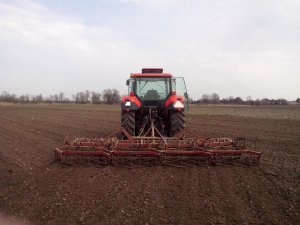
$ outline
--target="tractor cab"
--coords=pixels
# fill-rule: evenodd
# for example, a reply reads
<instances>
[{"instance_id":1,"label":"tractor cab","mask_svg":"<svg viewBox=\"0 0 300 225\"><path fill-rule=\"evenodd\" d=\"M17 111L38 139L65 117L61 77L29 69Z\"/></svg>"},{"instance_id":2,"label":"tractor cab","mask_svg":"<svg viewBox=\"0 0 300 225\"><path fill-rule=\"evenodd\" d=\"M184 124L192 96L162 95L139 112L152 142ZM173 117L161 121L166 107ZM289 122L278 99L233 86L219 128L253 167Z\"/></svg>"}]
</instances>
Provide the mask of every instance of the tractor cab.
<instances>
[{"instance_id":1,"label":"tractor cab","mask_svg":"<svg viewBox=\"0 0 300 225\"><path fill-rule=\"evenodd\" d=\"M128 79L126 83L128 88L129 95L134 95L142 102L144 106L162 106L168 98L172 95L182 95L187 101L187 94L185 85L183 77L174 78L171 73L163 73L163 68L143 68L141 73L134 73L130 74L130 79Z\"/></svg>"},{"instance_id":2,"label":"tractor cab","mask_svg":"<svg viewBox=\"0 0 300 225\"><path fill-rule=\"evenodd\" d=\"M144 68L141 73L132 73L126 83L128 86L129 96L122 96L121 111L121 119L122 127L132 135L142 135L153 126L163 135L171 137L185 128L185 113L188 109L187 98L187 94L183 77L174 77L169 73L163 73L163 69L159 68Z\"/></svg>"}]
</instances>

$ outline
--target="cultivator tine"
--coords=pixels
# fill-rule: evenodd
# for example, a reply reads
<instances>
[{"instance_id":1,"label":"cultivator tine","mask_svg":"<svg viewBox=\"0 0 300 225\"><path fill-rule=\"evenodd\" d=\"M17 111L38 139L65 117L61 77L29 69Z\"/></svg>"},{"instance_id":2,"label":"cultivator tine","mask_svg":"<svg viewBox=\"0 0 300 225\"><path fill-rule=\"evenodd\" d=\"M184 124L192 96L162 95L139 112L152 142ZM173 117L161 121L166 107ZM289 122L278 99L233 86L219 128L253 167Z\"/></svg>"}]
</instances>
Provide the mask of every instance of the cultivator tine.
<instances>
[{"instance_id":1,"label":"cultivator tine","mask_svg":"<svg viewBox=\"0 0 300 225\"><path fill-rule=\"evenodd\" d=\"M204 156L195 156L191 157L185 156L165 156L167 157L163 157L162 164L163 165L175 167L194 166L206 166L211 164L210 158L208 158Z\"/></svg>"},{"instance_id":2,"label":"cultivator tine","mask_svg":"<svg viewBox=\"0 0 300 225\"><path fill-rule=\"evenodd\" d=\"M101 167L111 164L116 166L129 167L135 167L161 165L178 167L189 166L226 165L244 165L242 166L256 165L259 163L261 152L246 149L245 142L245 138L239 138L235 139L229 138L202 138L194 132L185 129L172 138L168 137L163 137L158 131L154 130L159 136L142 136L134 137L122 129L126 137L126 140L116 138L112 135L106 138L77 138L72 140L68 137L65 141L65 146L61 148L57 148L55 152L55 159L62 167L67 167L75 165L94 166Z\"/></svg>"},{"instance_id":3,"label":"cultivator tine","mask_svg":"<svg viewBox=\"0 0 300 225\"><path fill-rule=\"evenodd\" d=\"M123 167L147 167L152 166L159 165L159 159L155 157L127 157L117 156L113 156L112 159L112 165Z\"/></svg>"},{"instance_id":4,"label":"cultivator tine","mask_svg":"<svg viewBox=\"0 0 300 225\"><path fill-rule=\"evenodd\" d=\"M187 165L192 166L201 165L205 165L210 164L212 159L212 155L209 153L205 151L201 150L182 150L178 149L176 150L167 150L163 151L162 160L162 164L165 165L175 166L178 165Z\"/></svg>"},{"instance_id":5,"label":"cultivator tine","mask_svg":"<svg viewBox=\"0 0 300 225\"><path fill-rule=\"evenodd\" d=\"M247 150L245 149L243 150L208 150L209 152L213 154L213 156L212 163L218 165L233 165L231 164L238 165L258 165L261 153L261 152L251 150Z\"/></svg>"},{"instance_id":6,"label":"cultivator tine","mask_svg":"<svg viewBox=\"0 0 300 225\"><path fill-rule=\"evenodd\" d=\"M62 167L66 167L81 166L88 166L103 167L109 164L109 162L107 159L96 156L89 156L71 155L73 156L68 155L61 158L63 159L59 162Z\"/></svg>"},{"instance_id":7,"label":"cultivator tine","mask_svg":"<svg viewBox=\"0 0 300 225\"><path fill-rule=\"evenodd\" d=\"M97 154L96 156L90 155L92 156L80 156L78 160L78 165L87 166L91 166L102 167L108 165L108 159L103 157L97 157Z\"/></svg>"},{"instance_id":8,"label":"cultivator tine","mask_svg":"<svg viewBox=\"0 0 300 225\"><path fill-rule=\"evenodd\" d=\"M127 150L120 150L116 149L112 151L112 164L114 165L126 167L131 166L149 166L158 165L160 161L160 153L154 150L137 151Z\"/></svg>"},{"instance_id":9,"label":"cultivator tine","mask_svg":"<svg viewBox=\"0 0 300 225\"><path fill-rule=\"evenodd\" d=\"M56 160L57 160L62 167L68 167L76 165L93 166L99 167L108 165L110 162L110 154L102 149L103 148L96 148L88 146L78 146L74 147L68 146L66 146L62 148L56 148L55 155Z\"/></svg>"}]
</instances>

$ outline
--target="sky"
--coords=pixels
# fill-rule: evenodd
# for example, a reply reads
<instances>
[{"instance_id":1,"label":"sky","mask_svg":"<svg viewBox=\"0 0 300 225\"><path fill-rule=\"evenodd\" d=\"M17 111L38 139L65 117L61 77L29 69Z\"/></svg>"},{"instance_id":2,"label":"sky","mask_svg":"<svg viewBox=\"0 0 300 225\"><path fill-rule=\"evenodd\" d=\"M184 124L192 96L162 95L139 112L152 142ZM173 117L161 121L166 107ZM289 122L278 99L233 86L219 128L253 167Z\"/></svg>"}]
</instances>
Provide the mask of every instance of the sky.
<instances>
[{"instance_id":1,"label":"sky","mask_svg":"<svg viewBox=\"0 0 300 225\"><path fill-rule=\"evenodd\" d=\"M199 99L204 94L218 93L221 98L232 96L245 98L250 95L252 99L265 98L283 98L294 101L300 94L300 0L122 0L63 0L59 1L49 0L0 0L0 92L5 91L19 95L27 93L31 95L43 94L45 96L63 91L68 97L79 91L87 90L100 92L107 88L116 88L123 94L127 93L126 81L131 73L140 72L142 67L161 67L166 72L185 78L188 92L193 99Z\"/></svg>"}]
</instances>

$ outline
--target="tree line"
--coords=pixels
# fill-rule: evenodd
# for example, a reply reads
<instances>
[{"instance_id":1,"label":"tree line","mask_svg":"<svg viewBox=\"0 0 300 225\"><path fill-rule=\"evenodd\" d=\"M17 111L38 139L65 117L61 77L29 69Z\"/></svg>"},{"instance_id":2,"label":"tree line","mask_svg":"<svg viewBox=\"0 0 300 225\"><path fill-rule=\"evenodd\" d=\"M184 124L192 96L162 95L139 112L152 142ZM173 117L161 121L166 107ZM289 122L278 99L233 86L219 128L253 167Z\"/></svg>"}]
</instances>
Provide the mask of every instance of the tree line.
<instances>
[{"instance_id":1,"label":"tree line","mask_svg":"<svg viewBox=\"0 0 300 225\"><path fill-rule=\"evenodd\" d=\"M106 89L101 92L95 92L87 90L78 92L72 95L72 99L65 96L64 91L57 94L46 96L45 97L41 94L37 95L30 95L26 94L18 96L15 94L11 94L4 90L0 96L0 102L23 103L70 103L85 104L89 103L96 104L100 104L104 103L109 104L115 104L121 102L121 97L119 91L116 89Z\"/></svg>"},{"instance_id":2,"label":"tree line","mask_svg":"<svg viewBox=\"0 0 300 225\"><path fill-rule=\"evenodd\" d=\"M115 104L120 103L121 99L121 95L117 89L106 89L101 92L95 92L87 90L83 91L80 91L75 94L73 94L71 98L65 96L64 91L57 94L46 96L42 96L42 94L31 96L27 94L19 96L15 94L11 94L4 90L0 96L0 102L23 103L71 103L84 104L89 103L96 104L100 104L104 103L109 104ZM203 94L200 99L196 100L189 98L189 102L195 104L226 104L249 105L287 105L289 102L285 99L282 98L278 99L269 99L267 98L252 100L251 96L248 96L245 101L240 97L235 97L231 96L226 98L221 99L217 93L209 94ZM300 98L297 98L294 102L300 104Z\"/></svg>"},{"instance_id":3,"label":"tree line","mask_svg":"<svg viewBox=\"0 0 300 225\"><path fill-rule=\"evenodd\" d=\"M203 94L201 98L197 100L194 100L190 99L190 102L196 104L228 104L247 105L286 105L290 103L285 99L283 98L277 99L270 99L266 98L253 100L250 95L244 100L240 97L235 97L231 96L226 98L221 99L217 93L213 93L211 94ZM300 98L297 98L294 102L300 104Z\"/></svg>"}]
</instances>

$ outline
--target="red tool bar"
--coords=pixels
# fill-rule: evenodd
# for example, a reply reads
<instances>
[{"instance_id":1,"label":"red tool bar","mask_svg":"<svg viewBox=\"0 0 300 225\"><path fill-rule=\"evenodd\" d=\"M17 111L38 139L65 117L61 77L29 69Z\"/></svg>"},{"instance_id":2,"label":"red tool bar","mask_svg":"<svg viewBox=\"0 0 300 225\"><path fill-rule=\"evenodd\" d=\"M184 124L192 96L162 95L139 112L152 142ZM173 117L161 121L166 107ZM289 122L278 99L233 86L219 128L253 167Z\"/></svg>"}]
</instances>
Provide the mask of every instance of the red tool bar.
<instances>
[{"instance_id":1,"label":"red tool bar","mask_svg":"<svg viewBox=\"0 0 300 225\"><path fill-rule=\"evenodd\" d=\"M245 154L251 154L259 156L261 155L261 152L257 152L252 150L246 150L248 149L242 150L225 150L213 149L209 149L205 151L215 154L222 155L228 155Z\"/></svg>"},{"instance_id":2,"label":"red tool bar","mask_svg":"<svg viewBox=\"0 0 300 225\"><path fill-rule=\"evenodd\" d=\"M155 156L159 157L160 155L160 153L156 151L149 150L141 151L136 151L120 150L115 149L111 151L112 153L112 155L119 156Z\"/></svg>"},{"instance_id":3,"label":"red tool bar","mask_svg":"<svg viewBox=\"0 0 300 225\"><path fill-rule=\"evenodd\" d=\"M163 153L163 155L170 155L168 156L175 155L196 155L211 156L212 154L206 151L198 150L166 150L162 151Z\"/></svg>"},{"instance_id":4,"label":"red tool bar","mask_svg":"<svg viewBox=\"0 0 300 225\"><path fill-rule=\"evenodd\" d=\"M94 151L87 151L75 150L71 150L56 148L56 152L61 155L94 155L108 157L111 155L110 153L100 150L99 149Z\"/></svg>"}]
</instances>

